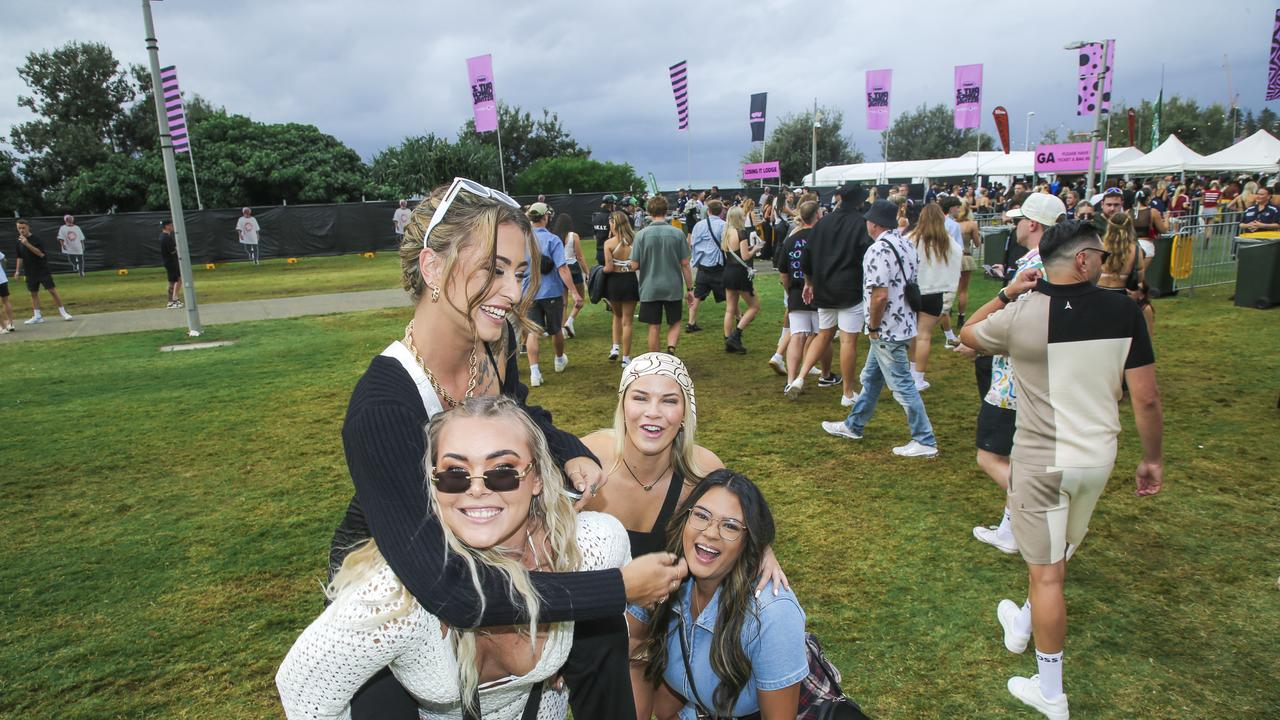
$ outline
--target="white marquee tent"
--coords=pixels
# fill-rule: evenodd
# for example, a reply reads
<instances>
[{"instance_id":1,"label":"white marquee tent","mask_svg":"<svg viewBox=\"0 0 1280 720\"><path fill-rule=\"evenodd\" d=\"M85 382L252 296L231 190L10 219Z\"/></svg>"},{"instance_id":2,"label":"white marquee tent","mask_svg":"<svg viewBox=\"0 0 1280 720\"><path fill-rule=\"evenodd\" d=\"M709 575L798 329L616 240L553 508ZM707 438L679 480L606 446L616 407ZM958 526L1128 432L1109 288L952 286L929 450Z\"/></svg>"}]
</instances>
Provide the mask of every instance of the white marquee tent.
<instances>
[{"instance_id":1,"label":"white marquee tent","mask_svg":"<svg viewBox=\"0 0 1280 720\"><path fill-rule=\"evenodd\" d=\"M1233 171L1257 173L1273 173L1280 172L1280 141L1265 130L1259 130L1254 134L1234 145L1204 157L1200 160L1188 163L1185 169L1199 171Z\"/></svg>"},{"instance_id":2,"label":"white marquee tent","mask_svg":"<svg viewBox=\"0 0 1280 720\"><path fill-rule=\"evenodd\" d=\"M1034 151L1018 151L1007 154L997 151L970 151L957 158L888 162L870 162L821 168L816 172L817 180L814 184L806 174L803 185L834 186L851 181L887 181L970 177L976 172L989 176L1032 175L1034 168ZM1143 157L1143 153L1135 147L1108 148L1105 155L1107 165L1124 162Z\"/></svg>"},{"instance_id":3,"label":"white marquee tent","mask_svg":"<svg viewBox=\"0 0 1280 720\"><path fill-rule=\"evenodd\" d=\"M1130 160L1109 165L1107 171L1109 175L1144 175L1185 172L1192 169L1191 164L1205 160L1203 156L1190 149L1174 135L1170 135L1163 143L1146 155Z\"/></svg>"}]
</instances>

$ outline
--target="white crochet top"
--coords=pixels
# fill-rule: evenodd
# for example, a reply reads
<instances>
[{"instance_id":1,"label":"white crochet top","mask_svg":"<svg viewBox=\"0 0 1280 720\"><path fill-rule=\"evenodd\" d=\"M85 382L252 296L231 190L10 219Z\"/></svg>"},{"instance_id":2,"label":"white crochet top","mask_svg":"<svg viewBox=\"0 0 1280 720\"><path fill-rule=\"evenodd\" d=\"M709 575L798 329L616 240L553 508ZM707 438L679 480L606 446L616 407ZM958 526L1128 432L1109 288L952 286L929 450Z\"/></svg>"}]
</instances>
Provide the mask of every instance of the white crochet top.
<instances>
[{"instance_id":1,"label":"white crochet top","mask_svg":"<svg viewBox=\"0 0 1280 720\"><path fill-rule=\"evenodd\" d=\"M329 606L298 638L278 670L276 680L287 719L350 719L350 702L355 692L370 678L387 665L403 687L420 701L420 717L427 720L456 720L462 717L457 667L450 638L443 634L440 620L412 599L409 613L379 625L370 626L370 618L399 609L399 602L382 602L397 589L397 581L389 566L384 566L361 585L350 589ZM531 689L558 671L566 659L572 643L573 622L553 624L535 668L521 677L510 677L480 686L479 696L483 717L498 720L519 720ZM620 567L630 560L628 533L613 515L585 511L577 516L577 539L582 557L581 571ZM544 689L538 720L564 720L568 711L567 692Z\"/></svg>"}]
</instances>

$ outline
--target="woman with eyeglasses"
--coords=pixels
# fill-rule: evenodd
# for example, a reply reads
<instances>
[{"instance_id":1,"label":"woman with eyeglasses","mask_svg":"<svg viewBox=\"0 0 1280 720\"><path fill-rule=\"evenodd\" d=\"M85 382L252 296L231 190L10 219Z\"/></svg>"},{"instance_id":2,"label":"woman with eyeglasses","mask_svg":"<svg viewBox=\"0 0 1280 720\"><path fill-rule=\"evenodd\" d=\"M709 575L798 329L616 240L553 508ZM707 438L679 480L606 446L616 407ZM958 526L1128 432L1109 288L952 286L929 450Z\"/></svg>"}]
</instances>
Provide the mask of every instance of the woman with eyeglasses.
<instances>
[{"instance_id":1,"label":"woman with eyeglasses","mask_svg":"<svg viewBox=\"0 0 1280 720\"><path fill-rule=\"evenodd\" d=\"M538 245L516 201L500 192L460 177L446 188L439 188L413 210L400 247L403 285L415 302L405 333L374 358L352 394L343 428L345 456L356 492L332 541L329 572L336 572L351 548L372 537L393 573L424 608L453 627L507 626L522 620L526 602L510 594L505 576L483 565L474 576L462 556L447 554L439 517L423 492L424 425L434 416L475 397L505 395L521 405L543 431L552 457L575 488L589 495L604 481L597 461L576 437L555 427L548 411L525 405L529 390L520 383L516 362L516 328L538 285L535 272L525 293L521 281L539 261ZM620 619L626 600L650 601L667 593L685 572L669 555L633 559L624 569L577 573L533 572L529 581L541 600L539 612L545 622L578 621L574 632L593 637L575 645L564 672L576 714L585 717L609 717L631 713L625 630ZM417 702L384 670L356 695L352 703L353 718L417 718Z\"/></svg>"},{"instance_id":2,"label":"woman with eyeglasses","mask_svg":"<svg viewBox=\"0 0 1280 720\"><path fill-rule=\"evenodd\" d=\"M761 718L765 720L793 720L797 716L801 682L809 673L805 641L805 614L791 591L756 593L755 580L775 532L773 516L759 488L746 477L725 468L708 474L681 504L668 530L668 549L688 560L691 575L672 596L651 610L633 605L628 612L633 635L645 635L646 660L643 682L655 690L653 713L658 718Z\"/></svg>"},{"instance_id":3,"label":"woman with eyeglasses","mask_svg":"<svg viewBox=\"0 0 1280 720\"><path fill-rule=\"evenodd\" d=\"M508 592L520 598L528 611L527 622L477 630L457 627L423 607L404 585L371 539L348 554L326 590L332 604L300 635L278 670L276 681L288 719L346 717L356 690L385 666L415 699L422 718L454 718L469 704L475 716L514 720L536 708L538 718L565 718L568 707L565 693L542 685L567 659L573 640L572 622L547 622L540 612L542 601L531 583L531 571L567 572L621 567L629 557L625 532L617 520L603 513L576 513L542 432L514 400L501 396L470 397L450 412L435 414L426 430L427 498L440 523L446 553L466 567L466 579L479 592L481 567L501 579Z\"/></svg>"},{"instance_id":4,"label":"woman with eyeglasses","mask_svg":"<svg viewBox=\"0 0 1280 720\"><path fill-rule=\"evenodd\" d=\"M693 381L681 359L665 353L646 353L634 359L622 372L612 428L594 432L582 440L601 461L608 481L585 508L611 514L625 526L633 557L666 550L668 528L678 506L707 474L724 467L715 453L696 443L697 407ZM653 686L643 682L643 665L632 662L632 684L638 717L647 720L652 706ZM756 587L762 590L770 581L780 592L788 582L771 550L766 548ZM645 637L632 633L631 645L633 659Z\"/></svg>"}]
</instances>

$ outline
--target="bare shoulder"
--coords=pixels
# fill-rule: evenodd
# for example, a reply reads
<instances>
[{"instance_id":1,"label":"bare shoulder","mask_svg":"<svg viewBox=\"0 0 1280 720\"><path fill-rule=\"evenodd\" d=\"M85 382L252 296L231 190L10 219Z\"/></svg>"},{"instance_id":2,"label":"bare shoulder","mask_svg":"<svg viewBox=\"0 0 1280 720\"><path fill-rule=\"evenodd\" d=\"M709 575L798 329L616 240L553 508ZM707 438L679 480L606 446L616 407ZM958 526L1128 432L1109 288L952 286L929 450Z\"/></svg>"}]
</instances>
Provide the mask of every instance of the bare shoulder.
<instances>
[{"instance_id":1,"label":"bare shoulder","mask_svg":"<svg viewBox=\"0 0 1280 720\"><path fill-rule=\"evenodd\" d=\"M606 461L606 458L612 458L613 452L614 435L612 429L600 429L581 438L582 441L587 447L602 463Z\"/></svg>"},{"instance_id":2,"label":"bare shoulder","mask_svg":"<svg viewBox=\"0 0 1280 720\"><path fill-rule=\"evenodd\" d=\"M695 445L694 452L694 459L698 466L704 473L724 468L725 464L714 452L700 445Z\"/></svg>"}]
</instances>

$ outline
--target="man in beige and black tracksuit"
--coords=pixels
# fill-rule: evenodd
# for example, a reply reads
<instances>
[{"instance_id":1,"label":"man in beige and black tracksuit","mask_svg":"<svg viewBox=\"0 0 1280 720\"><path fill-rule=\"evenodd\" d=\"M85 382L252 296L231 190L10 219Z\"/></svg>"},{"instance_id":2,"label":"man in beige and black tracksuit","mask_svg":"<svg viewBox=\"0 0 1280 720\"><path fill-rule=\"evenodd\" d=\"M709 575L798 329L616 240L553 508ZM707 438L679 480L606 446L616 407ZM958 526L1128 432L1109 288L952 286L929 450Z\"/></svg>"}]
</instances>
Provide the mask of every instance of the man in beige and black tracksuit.
<instances>
[{"instance_id":1,"label":"man in beige and black tracksuit","mask_svg":"<svg viewBox=\"0 0 1280 720\"><path fill-rule=\"evenodd\" d=\"M1114 465L1120 425L1117 405L1127 384L1144 453L1135 473L1138 496L1155 495L1163 483L1162 416L1151 342L1141 311L1127 295L1094 286L1107 255L1094 228L1086 222L1065 221L1047 230L1039 246L1047 280L1036 271L1027 271L974 314L961 336L965 346L1012 357L1019 396L1008 496L1014 535L1030 573L1029 601L1022 608L1006 599L996 609L1008 649L1020 654L1034 633L1039 673L1035 678L1011 677L1007 687L1015 697L1055 720L1067 720L1070 711L1062 687L1062 651L1067 628L1063 587L1066 561L1087 532L1089 519Z\"/></svg>"}]
</instances>

